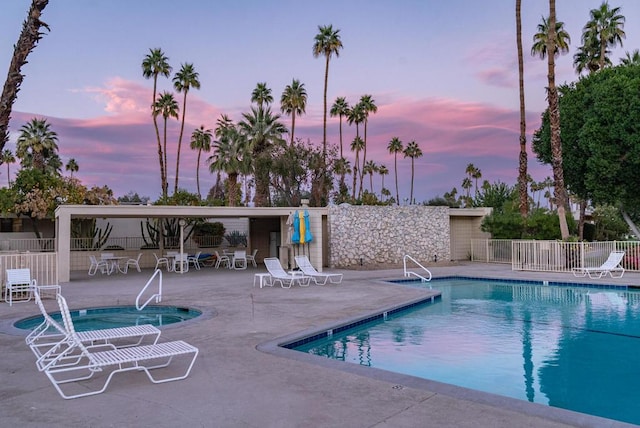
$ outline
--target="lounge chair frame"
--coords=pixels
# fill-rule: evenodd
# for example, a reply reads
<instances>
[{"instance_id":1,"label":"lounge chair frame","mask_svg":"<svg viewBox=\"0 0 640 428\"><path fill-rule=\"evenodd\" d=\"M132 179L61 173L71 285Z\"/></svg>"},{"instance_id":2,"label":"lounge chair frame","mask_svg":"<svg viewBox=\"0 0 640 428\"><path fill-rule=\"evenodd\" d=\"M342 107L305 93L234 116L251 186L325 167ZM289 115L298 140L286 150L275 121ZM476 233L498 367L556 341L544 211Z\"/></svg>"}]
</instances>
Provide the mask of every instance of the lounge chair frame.
<instances>
[{"instance_id":1,"label":"lounge chair frame","mask_svg":"<svg viewBox=\"0 0 640 428\"><path fill-rule=\"evenodd\" d=\"M271 284L280 283L282 288L290 288L294 283L300 286L305 287L310 285L311 277L307 276L302 272L297 272L287 273L282 266L278 258L265 258L264 261L266 267L271 277Z\"/></svg>"},{"instance_id":2,"label":"lounge chair frame","mask_svg":"<svg viewBox=\"0 0 640 428\"><path fill-rule=\"evenodd\" d=\"M70 399L99 394L105 391L114 375L118 373L130 371L144 371L151 382L156 383L161 383L183 379L189 375L199 352L197 348L183 341L166 342L118 349L111 345L103 345L106 350L100 351L90 350L83 344L74 328L64 296L58 295L58 302L67 334L61 343L64 348L43 370L59 394L66 399ZM159 377L152 374L151 370L168 367L176 357L185 357L187 366L184 372L175 376ZM82 388L76 388L76 393L70 393L68 384L74 384L91 379L105 373L106 377L103 384L96 389L87 391L86 387L90 388L94 383L90 382ZM70 355L79 355L76 363L70 365L67 361Z\"/></svg>"},{"instance_id":3,"label":"lounge chair frame","mask_svg":"<svg viewBox=\"0 0 640 428\"><path fill-rule=\"evenodd\" d=\"M606 261L599 267L591 267L573 268L572 271L573 275L577 277L584 277L588 275L590 279L600 279L608 274L612 278L621 278L624 274L625 270L621 264L625 255L625 251L612 251Z\"/></svg>"},{"instance_id":4,"label":"lounge chair frame","mask_svg":"<svg viewBox=\"0 0 640 428\"><path fill-rule=\"evenodd\" d=\"M316 285L325 285L328 281L333 284L340 284L343 278L343 274L339 273L322 273L317 271L313 266L306 255L299 255L295 256L295 260L296 264L305 275L311 277Z\"/></svg>"}]
</instances>

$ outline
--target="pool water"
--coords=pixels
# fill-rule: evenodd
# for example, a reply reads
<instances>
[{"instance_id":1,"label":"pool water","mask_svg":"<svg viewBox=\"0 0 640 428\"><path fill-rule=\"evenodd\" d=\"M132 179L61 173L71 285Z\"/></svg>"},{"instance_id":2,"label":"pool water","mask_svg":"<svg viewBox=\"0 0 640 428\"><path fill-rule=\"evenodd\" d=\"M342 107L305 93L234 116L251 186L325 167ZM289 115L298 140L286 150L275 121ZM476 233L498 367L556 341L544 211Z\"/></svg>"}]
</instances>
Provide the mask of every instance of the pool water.
<instances>
[{"instance_id":1,"label":"pool water","mask_svg":"<svg viewBox=\"0 0 640 428\"><path fill-rule=\"evenodd\" d=\"M131 326L143 324L151 324L155 326L161 326L186 321L201 315L201 311L195 309L172 306L147 306L142 311L138 311L135 306L120 306L116 307L95 308L70 311L76 331L82 331ZM31 330L43 322L43 316L35 316L17 321L14 326L20 329ZM49 314L56 320L62 322L60 312Z\"/></svg>"},{"instance_id":2,"label":"pool water","mask_svg":"<svg viewBox=\"0 0 640 428\"><path fill-rule=\"evenodd\" d=\"M636 424L640 424L637 388L640 383L640 365L637 360L640 350L640 293L635 291L468 280L433 281L433 288L442 292L442 300L392 316L385 321L378 321L294 348L299 351L529 401Z\"/></svg>"}]
</instances>

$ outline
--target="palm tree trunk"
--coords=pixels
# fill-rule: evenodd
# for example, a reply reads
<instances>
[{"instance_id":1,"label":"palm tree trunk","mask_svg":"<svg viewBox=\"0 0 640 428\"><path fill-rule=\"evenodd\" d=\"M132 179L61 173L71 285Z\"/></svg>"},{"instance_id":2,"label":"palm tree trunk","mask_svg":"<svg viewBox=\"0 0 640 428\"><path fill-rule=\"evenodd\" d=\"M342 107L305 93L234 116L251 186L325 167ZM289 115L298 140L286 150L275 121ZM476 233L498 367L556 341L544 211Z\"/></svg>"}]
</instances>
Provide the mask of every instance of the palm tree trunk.
<instances>
[{"instance_id":1,"label":"palm tree trunk","mask_svg":"<svg viewBox=\"0 0 640 428\"><path fill-rule=\"evenodd\" d=\"M364 125L364 132L363 157L362 162L363 168L361 169L360 176L360 185L358 195L359 198L363 197L362 196L363 188L364 166L366 162L367 139L367 124L368 120L366 119L365 118Z\"/></svg>"},{"instance_id":2,"label":"palm tree trunk","mask_svg":"<svg viewBox=\"0 0 640 428\"><path fill-rule=\"evenodd\" d=\"M414 182L414 159L412 156L411 167L411 187L410 196L409 205L412 205L413 204L413 200Z\"/></svg>"},{"instance_id":3,"label":"palm tree trunk","mask_svg":"<svg viewBox=\"0 0 640 428\"><path fill-rule=\"evenodd\" d=\"M547 50L548 66L548 97L551 133L552 165L554 177L554 195L560 226L561 236L563 240L568 239L569 233L565 209L567 199L564 184L562 161L562 149L560 133L560 119L558 93L555 83L555 68L556 34L555 30L556 22L556 15L555 0L549 0L550 9L549 22L549 33Z\"/></svg>"},{"instance_id":4,"label":"palm tree trunk","mask_svg":"<svg viewBox=\"0 0 640 428\"><path fill-rule=\"evenodd\" d=\"M153 101L151 106L153 119L157 142L159 161L161 180L162 197L166 197L165 184L166 179L165 174L164 159L163 155L161 139L157 122L157 115L153 112L154 108L155 101L157 88L157 74L154 76Z\"/></svg>"},{"instance_id":5,"label":"palm tree trunk","mask_svg":"<svg viewBox=\"0 0 640 428\"><path fill-rule=\"evenodd\" d=\"M340 144L340 158L343 158L343 142L342 123L342 114L340 114L339 117L339 126Z\"/></svg>"},{"instance_id":6,"label":"palm tree trunk","mask_svg":"<svg viewBox=\"0 0 640 428\"><path fill-rule=\"evenodd\" d=\"M42 12L48 4L48 0L32 0L27 19L25 21L19 38L15 46L6 81L5 82L0 100L0 152L9 140L9 134L8 129L12 107L17 97L17 94L25 76L21 72L21 67L27 63L27 57L42 37L40 30L41 26L49 30L48 25L40 20Z\"/></svg>"},{"instance_id":7,"label":"palm tree trunk","mask_svg":"<svg viewBox=\"0 0 640 428\"><path fill-rule=\"evenodd\" d=\"M163 196L166 198L168 195L168 180L166 166L166 155L167 133L167 119L165 116L164 121L164 153L163 176Z\"/></svg>"},{"instance_id":8,"label":"palm tree trunk","mask_svg":"<svg viewBox=\"0 0 640 428\"><path fill-rule=\"evenodd\" d=\"M290 145L293 146L294 142L294 138L295 120L295 110L292 110L292 121L291 134L291 138Z\"/></svg>"},{"instance_id":9,"label":"palm tree trunk","mask_svg":"<svg viewBox=\"0 0 640 428\"><path fill-rule=\"evenodd\" d=\"M516 0L516 16L517 38L518 72L519 70L519 93L520 115L520 136L519 140L520 144L518 184L519 192L519 210L522 217L526 217L528 213L527 168L528 161L526 147L526 120L525 103L524 80L523 50L522 45L521 0Z\"/></svg>"},{"instance_id":10,"label":"palm tree trunk","mask_svg":"<svg viewBox=\"0 0 640 428\"><path fill-rule=\"evenodd\" d=\"M180 157L181 151L181 146L183 135L185 119L186 111L186 102L188 90L185 90L184 93L182 115L181 126L180 131L177 151L176 168L176 172L174 188L174 194L177 193L178 188L179 174Z\"/></svg>"},{"instance_id":11,"label":"palm tree trunk","mask_svg":"<svg viewBox=\"0 0 640 428\"><path fill-rule=\"evenodd\" d=\"M396 201L398 206L400 205L399 200L399 189L398 184L397 165L397 153L398 152L394 153L394 165L395 177L396 197Z\"/></svg>"},{"instance_id":12,"label":"palm tree trunk","mask_svg":"<svg viewBox=\"0 0 640 428\"><path fill-rule=\"evenodd\" d=\"M197 162L196 174L197 190L199 198L202 199L200 190L199 175L200 160L202 149L199 149L198 151Z\"/></svg>"}]
</instances>

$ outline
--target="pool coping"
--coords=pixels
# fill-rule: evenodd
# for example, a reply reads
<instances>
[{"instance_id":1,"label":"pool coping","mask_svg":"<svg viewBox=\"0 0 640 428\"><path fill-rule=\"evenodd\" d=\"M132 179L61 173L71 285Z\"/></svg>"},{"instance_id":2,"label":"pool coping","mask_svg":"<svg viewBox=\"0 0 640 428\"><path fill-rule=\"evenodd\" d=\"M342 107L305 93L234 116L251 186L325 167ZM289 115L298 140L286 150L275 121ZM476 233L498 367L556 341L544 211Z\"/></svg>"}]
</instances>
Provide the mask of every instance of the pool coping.
<instances>
[{"instance_id":1,"label":"pool coping","mask_svg":"<svg viewBox=\"0 0 640 428\"><path fill-rule=\"evenodd\" d=\"M383 318L388 314L410 309L420 305L432 304L442 296L437 290L425 289L427 293L425 296L378 309L334 322L327 323L263 342L256 346L257 350L271 355L357 375L394 384L393 388L400 389L406 387L482 404L570 425L597 428L605 426L613 428L632 427L636 425L620 421L527 401L445 383L393 372L381 369L332 359L287 348L296 344L301 344L327 336L328 331L342 331L372 321ZM575 282L562 282L538 280L520 280L516 279L446 275L433 277L434 280L457 279L480 280L492 280L509 283L529 283L539 285L564 286L611 289L638 289L637 286L606 284L586 284ZM375 281L387 284L401 284L406 281L391 282L388 278Z\"/></svg>"}]
</instances>

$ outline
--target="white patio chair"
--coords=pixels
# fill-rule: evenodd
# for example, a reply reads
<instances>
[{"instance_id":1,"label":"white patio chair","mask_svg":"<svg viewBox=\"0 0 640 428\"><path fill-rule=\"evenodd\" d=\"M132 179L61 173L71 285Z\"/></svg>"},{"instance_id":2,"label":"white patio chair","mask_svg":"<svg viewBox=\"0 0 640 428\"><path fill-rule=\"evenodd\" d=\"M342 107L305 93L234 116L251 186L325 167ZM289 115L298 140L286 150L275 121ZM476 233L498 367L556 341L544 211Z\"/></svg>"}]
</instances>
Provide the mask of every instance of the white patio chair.
<instances>
[{"instance_id":1,"label":"white patio chair","mask_svg":"<svg viewBox=\"0 0 640 428\"><path fill-rule=\"evenodd\" d=\"M98 261L95 255L90 255L89 257L91 264L89 268L88 275L93 276L100 270L103 274L108 272L110 265L107 260L103 260L102 258Z\"/></svg>"},{"instance_id":2,"label":"white patio chair","mask_svg":"<svg viewBox=\"0 0 640 428\"><path fill-rule=\"evenodd\" d=\"M5 300L11 307L15 299L16 302L25 302L30 301L33 295L33 291L32 287L38 286L36 280L31 278L30 269L7 269L6 272L5 295Z\"/></svg>"},{"instance_id":3,"label":"white patio chair","mask_svg":"<svg viewBox=\"0 0 640 428\"><path fill-rule=\"evenodd\" d=\"M169 259L165 257L158 257L158 255L154 253L153 252L156 262L156 264L154 270L156 270L160 267L164 265L166 267L167 271L170 271L170 268Z\"/></svg>"},{"instance_id":4,"label":"white patio chair","mask_svg":"<svg viewBox=\"0 0 640 428\"><path fill-rule=\"evenodd\" d=\"M67 334L61 343L62 351L42 369L60 395L66 399L70 399L99 394L105 391L114 375L121 372L132 371L144 371L152 383L161 383L183 379L189 375L199 352L197 348L183 341L176 341L118 349L110 345L105 345L103 351L85 346L75 330L65 298L59 295L58 302ZM164 368L175 362L177 357L184 357L186 361L186 370L181 374L162 378L152 375L151 370ZM97 382L90 382L81 386L76 385L83 381L92 379L97 372L104 379L104 384L98 389L87 390ZM69 356L77 355L77 361L73 365L68 364Z\"/></svg>"},{"instance_id":5,"label":"white patio chair","mask_svg":"<svg viewBox=\"0 0 640 428\"><path fill-rule=\"evenodd\" d=\"M587 275L593 279L599 279L608 274L613 278L621 278L625 271L621 264L625 255L625 251L612 251L609 255L607 260L599 267L593 267L573 268L572 271L574 276L579 277L583 277Z\"/></svg>"},{"instance_id":6,"label":"white patio chair","mask_svg":"<svg viewBox=\"0 0 640 428\"><path fill-rule=\"evenodd\" d=\"M279 282L282 288L291 288L292 284L296 283L301 286L309 286L310 284L311 277L305 275L301 272L291 273L287 273L282 266L278 258L265 258L264 261L266 267L271 277L272 284Z\"/></svg>"},{"instance_id":7,"label":"white patio chair","mask_svg":"<svg viewBox=\"0 0 640 428\"><path fill-rule=\"evenodd\" d=\"M225 255L220 255L218 251L214 251L214 254L216 259L215 266L214 266L217 270L221 265L224 267L230 268L231 264L229 256Z\"/></svg>"},{"instance_id":8,"label":"white patio chair","mask_svg":"<svg viewBox=\"0 0 640 428\"><path fill-rule=\"evenodd\" d=\"M58 354L62 349L60 345L68 333L62 325L50 316L42 302L38 288L36 286L33 291L35 300L43 316L43 322L33 330L24 340L37 358L36 365L41 372ZM110 344L118 348L138 346L145 341L154 345L158 340L162 331L150 324L140 324L142 325L77 332L78 337L86 346L102 346L106 344ZM77 356L68 358L72 361L77 361ZM63 363L59 360L58 365Z\"/></svg>"},{"instance_id":9,"label":"white patio chair","mask_svg":"<svg viewBox=\"0 0 640 428\"><path fill-rule=\"evenodd\" d=\"M143 254L144 253L139 253L137 257L138 258L131 258L127 260L123 268L123 273L127 273L128 271L129 266L134 267L139 272L141 272L141 269L139 265L139 262Z\"/></svg>"},{"instance_id":10,"label":"white patio chair","mask_svg":"<svg viewBox=\"0 0 640 428\"><path fill-rule=\"evenodd\" d=\"M243 270L247 268L247 262L246 251L240 250L235 250L234 253L232 261L232 268L235 269L239 270Z\"/></svg>"},{"instance_id":11,"label":"white patio chair","mask_svg":"<svg viewBox=\"0 0 640 428\"><path fill-rule=\"evenodd\" d=\"M247 263L253 263L251 264L255 267L257 267L256 259L256 255L258 251L258 249L254 249L251 254L247 255L246 256Z\"/></svg>"},{"instance_id":12,"label":"white patio chair","mask_svg":"<svg viewBox=\"0 0 640 428\"><path fill-rule=\"evenodd\" d=\"M188 256L188 264L193 264L193 266L197 269L195 270L200 270L200 256L202 252L200 251L198 251L195 255L191 256Z\"/></svg>"},{"instance_id":13,"label":"white patio chair","mask_svg":"<svg viewBox=\"0 0 640 428\"><path fill-rule=\"evenodd\" d=\"M306 255L295 256L295 261L297 265L300 269L305 275L310 276L317 285L323 285L327 283L327 281L334 284L340 284L343 278L343 274L336 274L322 273L317 271L310 262Z\"/></svg>"}]
</instances>

